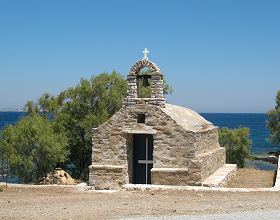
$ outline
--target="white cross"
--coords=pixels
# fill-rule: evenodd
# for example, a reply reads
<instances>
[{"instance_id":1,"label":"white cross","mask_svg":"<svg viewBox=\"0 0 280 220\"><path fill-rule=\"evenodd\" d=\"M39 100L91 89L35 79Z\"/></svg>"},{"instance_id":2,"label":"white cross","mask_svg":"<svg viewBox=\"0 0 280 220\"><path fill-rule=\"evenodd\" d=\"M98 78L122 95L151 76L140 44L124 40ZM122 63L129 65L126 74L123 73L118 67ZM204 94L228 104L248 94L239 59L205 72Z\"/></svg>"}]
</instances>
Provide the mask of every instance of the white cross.
<instances>
[{"instance_id":1,"label":"white cross","mask_svg":"<svg viewBox=\"0 0 280 220\"><path fill-rule=\"evenodd\" d=\"M141 52L144 54L143 60L148 60L148 54L149 52L147 48L145 48L144 51Z\"/></svg>"}]
</instances>

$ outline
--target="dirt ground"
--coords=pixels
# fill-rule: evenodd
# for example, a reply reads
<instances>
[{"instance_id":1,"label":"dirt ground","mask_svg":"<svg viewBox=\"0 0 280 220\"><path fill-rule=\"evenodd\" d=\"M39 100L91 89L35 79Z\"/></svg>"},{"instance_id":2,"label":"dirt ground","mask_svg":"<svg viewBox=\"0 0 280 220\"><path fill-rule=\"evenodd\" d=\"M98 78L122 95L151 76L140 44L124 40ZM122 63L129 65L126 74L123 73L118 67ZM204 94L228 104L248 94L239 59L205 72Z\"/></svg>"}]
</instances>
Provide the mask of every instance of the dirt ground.
<instances>
[{"instance_id":1,"label":"dirt ground","mask_svg":"<svg viewBox=\"0 0 280 220\"><path fill-rule=\"evenodd\" d=\"M236 173L230 180L227 184L227 187L236 188L268 188L273 187L274 183L275 173L275 171L265 171L253 169L241 169L239 168Z\"/></svg>"},{"instance_id":2,"label":"dirt ground","mask_svg":"<svg viewBox=\"0 0 280 220\"><path fill-rule=\"evenodd\" d=\"M54 187L48 188L28 188L10 187L0 192L0 219L117 219L122 217L145 216L175 215L192 214L225 213L253 210L268 210L279 209L280 205L280 192L204 192L182 191L167 190L163 191L119 191L111 193L88 191L83 192L77 191L73 188Z\"/></svg>"}]
</instances>

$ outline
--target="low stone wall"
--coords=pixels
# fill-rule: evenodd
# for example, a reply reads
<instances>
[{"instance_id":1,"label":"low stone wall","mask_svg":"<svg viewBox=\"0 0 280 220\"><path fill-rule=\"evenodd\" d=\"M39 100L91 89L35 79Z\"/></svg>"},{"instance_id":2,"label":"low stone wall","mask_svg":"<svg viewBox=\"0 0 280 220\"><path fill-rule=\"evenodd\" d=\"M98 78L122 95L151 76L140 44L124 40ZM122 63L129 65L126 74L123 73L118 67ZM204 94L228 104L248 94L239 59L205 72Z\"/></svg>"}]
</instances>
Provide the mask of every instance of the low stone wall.
<instances>
[{"instance_id":1,"label":"low stone wall","mask_svg":"<svg viewBox=\"0 0 280 220\"><path fill-rule=\"evenodd\" d=\"M152 184L161 185L188 185L197 186L201 185L203 181L210 175L225 164L225 148L217 148L209 152L201 154L195 159L190 161L188 168L154 168L151 170Z\"/></svg>"},{"instance_id":2,"label":"low stone wall","mask_svg":"<svg viewBox=\"0 0 280 220\"><path fill-rule=\"evenodd\" d=\"M220 147L209 152L198 155L196 159L201 162L201 181L205 180L205 179L213 173L219 168L223 166L225 164L226 158L225 148Z\"/></svg>"},{"instance_id":3,"label":"low stone wall","mask_svg":"<svg viewBox=\"0 0 280 220\"><path fill-rule=\"evenodd\" d=\"M200 175L199 173L191 172L193 171L187 168L153 168L151 171L152 184L159 185L200 185Z\"/></svg>"},{"instance_id":4,"label":"low stone wall","mask_svg":"<svg viewBox=\"0 0 280 220\"><path fill-rule=\"evenodd\" d=\"M237 165L235 164L224 164L222 167L217 170L210 176L203 181L202 186L211 187L225 187L230 179L232 177L236 174L237 170Z\"/></svg>"},{"instance_id":5,"label":"low stone wall","mask_svg":"<svg viewBox=\"0 0 280 220\"><path fill-rule=\"evenodd\" d=\"M123 166L103 165L92 165L90 166L89 167L89 181L90 185L94 186L94 188L98 190L110 189L120 189L123 185L128 183L128 181L125 177L127 176L125 167Z\"/></svg>"}]
</instances>

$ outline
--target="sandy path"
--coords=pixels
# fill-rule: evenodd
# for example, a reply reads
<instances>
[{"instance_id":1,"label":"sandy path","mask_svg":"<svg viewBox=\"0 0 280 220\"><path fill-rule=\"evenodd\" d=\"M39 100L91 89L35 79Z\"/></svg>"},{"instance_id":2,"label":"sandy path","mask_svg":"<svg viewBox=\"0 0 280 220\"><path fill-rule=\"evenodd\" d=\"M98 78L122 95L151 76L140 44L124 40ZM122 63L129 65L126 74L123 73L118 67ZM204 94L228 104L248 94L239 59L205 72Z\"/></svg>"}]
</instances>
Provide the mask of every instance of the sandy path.
<instances>
[{"instance_id":1,"label":"sandy path","mask_svg":"<svg viewBox=\"0 0 280 220\"><path fill-rule=\"evenodd\" d=\"M254 210L277 210L280 206L280 192L248 192L244 193L222 192L205 192L175 191L147 191L143 192L125 191L120 191L112 193L80 192L70 188L53 187L51 188L9 188L0 193L0 219L108 219L124 217L144 216L147 215L151 216L170 215L225 213Z\"/></svg>"}]
</instances>

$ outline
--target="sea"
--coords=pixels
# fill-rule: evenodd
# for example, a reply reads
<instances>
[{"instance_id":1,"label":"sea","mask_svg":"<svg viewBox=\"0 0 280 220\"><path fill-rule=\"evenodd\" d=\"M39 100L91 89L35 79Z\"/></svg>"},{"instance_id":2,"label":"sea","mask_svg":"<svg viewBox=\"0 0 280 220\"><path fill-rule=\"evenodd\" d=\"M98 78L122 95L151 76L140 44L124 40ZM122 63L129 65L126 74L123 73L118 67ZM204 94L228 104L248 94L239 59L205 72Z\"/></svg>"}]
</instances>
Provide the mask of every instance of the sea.
<instances>
[{"instance_id":1,"label":"sea","mask_svg":"<svg viewBox=\"0 0 280 220\"><path fill-rule=\"evenodd\" d=\"M227 127L233 129L241 127L246 127L250 128L250 139L252 140L251 153L254 155L265 155L269 152L280 150L280 146L273 146L268 140L270 132L266 127L267 115L259 113L201 113L202 116L207 120L211 122L215 125L219 127ZM272 164L267 162L256 160L248 161L246 166L251 167L262 170L276 170L277 166L276 164Z\"/></svg>"},{"instance_id":2,"label":"sea","mask_svg":"<svg viewBox=\"0 0 280 220\"><path fill-rule=\"evenodd\" d=\"M275 151L280 150L280 146L273 146L268 140L269 135L270 133L266 126L267 117L266 114L256 113L201 113L202 116L207 120L211 122L215 125L219 127L227 127L233 129L241 127L246 127L250 128L250 137L252 141L252 150L251 148L253 154L264 154L271 151Z\"/></svg>"},{"instance_id":3,"label":"sea","mask_svg":"<svg viewBox=\"0 0 280 220\"><path fill-rule=\"evenodd\" d=\"M202 116L207 120L211 122L215 125L219 127L227 127L233 129L233 128L246 127L250 128L250 137L252 141L252 145L251 150L252 154L263 155L271 151L276 151L280 149L280 146L274 146L268 141L269 131L266 127L266 122L267 118L266 114L244 113L201 113ZM27 114L24 112L0 112L0 131L5 126L9 124L14 124L22 117ZM274 165L260 161L255 161L249 166L254 166L255 168L260 169L268 170L275 169L275 165Z\"/></svg>"}]
</instances>

